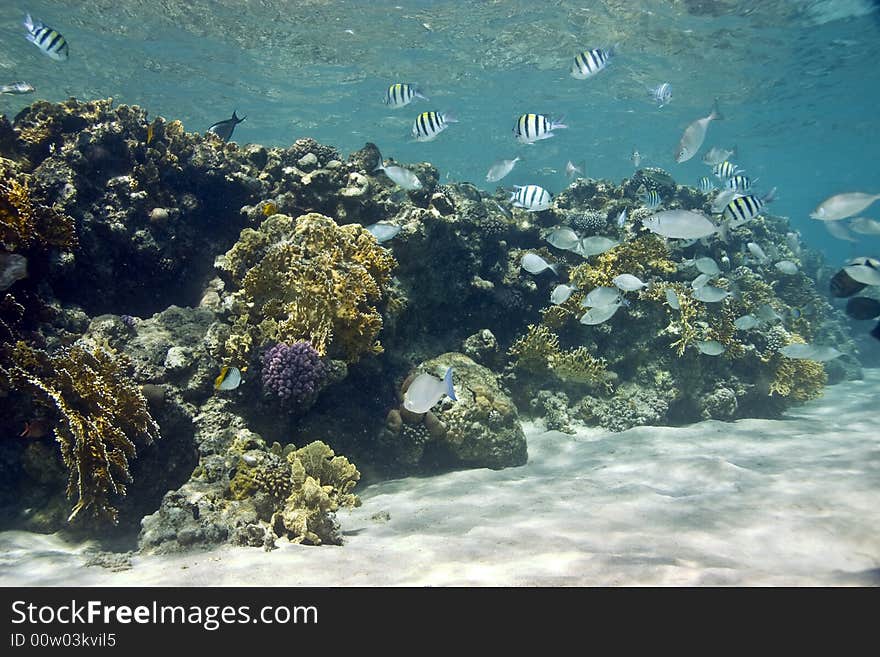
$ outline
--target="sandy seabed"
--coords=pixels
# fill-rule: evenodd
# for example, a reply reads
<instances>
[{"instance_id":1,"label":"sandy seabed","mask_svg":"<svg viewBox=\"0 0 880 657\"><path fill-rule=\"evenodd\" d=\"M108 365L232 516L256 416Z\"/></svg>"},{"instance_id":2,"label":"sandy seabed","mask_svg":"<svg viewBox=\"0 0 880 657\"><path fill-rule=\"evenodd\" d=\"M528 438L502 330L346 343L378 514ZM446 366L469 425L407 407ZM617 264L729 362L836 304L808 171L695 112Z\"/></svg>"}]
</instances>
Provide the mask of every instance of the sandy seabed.
<instances>
[{"instance_id":1,"label":"sandy seabed","mask_svg":"<svg viewBox=\"0 0 880 657\"><path fill-rule=\"evenodd\" d=\"M571 436L526 423L530 459L526 466L497 471L483 469L383 482L361 490L362 508L340 514L345 546L306 547L280 541L276 551L226 547L214 551L165 556L134 556L119 569L84 565L96 554L94 544L67 544L59 536L0 532L0 586L106 585L391 586L510 585L591 586L622 585L880 585L880 438L877 431L880 400L880 370L866 370L866 379L828 387L824 397L793 410L780 420L705 421L685 428L639 427L618 434L589 428Z\"/></svg>"}]
</instances>

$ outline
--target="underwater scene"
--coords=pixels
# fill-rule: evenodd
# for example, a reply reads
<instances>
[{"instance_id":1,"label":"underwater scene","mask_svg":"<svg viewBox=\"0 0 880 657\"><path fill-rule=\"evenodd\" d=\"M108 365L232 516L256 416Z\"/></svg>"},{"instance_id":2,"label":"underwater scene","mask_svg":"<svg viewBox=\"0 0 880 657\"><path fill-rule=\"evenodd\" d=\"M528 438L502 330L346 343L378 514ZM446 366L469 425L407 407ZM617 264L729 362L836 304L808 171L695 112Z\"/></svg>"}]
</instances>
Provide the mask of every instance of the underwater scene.
<instances>
[{"instance_id":1,"label":"underwater scene","mask_svg":"<svg viewBox=\"0 0 880 657\"><path fill-rule=\"evenodd\" d=\"M878 176L880 5L867 0L611 0L493 1L217 0L4 2L0 14L0 586L875 586L880 584L880 180Z\"/></svg>"}]
</instances>

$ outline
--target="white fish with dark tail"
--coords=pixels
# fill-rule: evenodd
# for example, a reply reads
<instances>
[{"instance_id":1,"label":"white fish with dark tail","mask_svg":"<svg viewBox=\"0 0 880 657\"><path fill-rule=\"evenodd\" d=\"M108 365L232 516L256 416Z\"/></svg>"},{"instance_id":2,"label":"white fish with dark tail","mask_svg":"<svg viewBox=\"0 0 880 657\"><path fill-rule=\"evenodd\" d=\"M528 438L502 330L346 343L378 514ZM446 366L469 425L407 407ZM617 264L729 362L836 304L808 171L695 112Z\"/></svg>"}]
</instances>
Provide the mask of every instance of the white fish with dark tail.
<instances>
[{"instance_id":1,"label":"white fish with dark tail","mask_svg":"<svg viewBox=\"0 0 880 657\"><path fill-rule=\"evenodd\" d=\"M409 104L417 98L427 100L429 99L419 91L415 85L408 83L396 83L390 85L382 102L391 109L399 109Z\"/></svg>"},{"instance_id":2,"label":"white fish with dark tail","mask_svg":"<svg viewBox=\"0 0 880 657\"><path fill-rule=\"evenodd\" d=\"M592 307L579 319L580 323L587 325L597 325L603 323L609 319L615 314L622 304L618 302L605 305Z\"/></svg>"},{"instance_id":3,"label":"white fish with dark tail","mask_svg":"<svg viewBox=\"0 0 880 657\"><path fill-rule=\"evenodd\" d=\"M512 192L509 200L515 206L526 210L532 212L547 210L552 204L552 195L545 189L537 185L527 185L525 186L514 186L514 192Z\"/></svg>"},{"instance_id":4,"label":"white fish with dark tail","mask_svg":"<svg viewBox=\"0 0 880 657\"><path fill-rule=\"evenodd\" d=\"M864 217L854 217L849 222L849 228L854 232L865 235L880 235L880 221Z\"/></svg>"},{"instance_id":5,"label":"white fish with dark tail","mask_svg":"<svg viewBox=\"0 0 880 657\"><path fill-rule=\"evenodd\" d=\"M553 230L546 236L545 240L550 244L556 248L564 250L571 250L576 247L580 239L575 231L567 227L562 227Z\"/></svg>"},{"instance_id":6,"label":"white fish with dark tail","mask_svg":"<svg viewBox=\"0 0 880 657\"><path fill-rule=\"evenodd\" d=\"M880 194L870 194L858 192L839 194L831 197L822 202L810 215L811 218L824 221L836 221L855 216L880 198Z\"/></svg>"},{"instance_id":7,"label":"white fish with dark tail","mask_svg":"<svg viewBox=\"0 0 880 657\"><path fill-rule=\"evenodd\" d=\"M449 124L458 122L456 118L447 113L434 111L429 111L420 113L415 120L412 127L412 135L415 140L421 142L426 142L433 141L442 132L448 128Z\"/></svg>"},{"instance_id":8,"label":"white fish with dark tail","mask_svg":"<svg viewBox=\"0 0 880 657\"><path fill-rule=\"evenodd\" d=\"M757 318L750 314L735 319L733 323L737 329L745 331L750 330L758 326L760 322Z\"/></svg>"},{"instance_id":9,"label":"white fish with dark tail","mask_svg":"<svg viewBox=\"0 0 880 657\"><path fill-rule=\"evenodd\" d=\"M647 285L637 277L630 274L620 274L612 280L615 286L624 291L630 292L640 290Z\"/></svg>"},{"instance_id":10,"label":"white fish with dark tail","mask_svg":"<svg viewBox=\"0 0 880 657\"><path fill-rule=\"evenodd\" d=\"M215 123L208 128L207 132L213 133L220 137L224 142L228 142L232 136L234 130L236 126L247 118L246 116L238 118L235 110L231 118Z\"/></svg>"},{"instance_id":11,"label":"white fish with dark tail","mask_svg":"<svg viewBox=\"0 0 880 657\"><path fill-rule=\"evenodd\" d=\"M713 147L703 155L702 160L703 163L709 166L714 166L726 160L731 157L736 157L737 152L737 148L735 147L731 150L724 149L719 147Z\"/></svg>"},{"instance_id":12,"label":"white fish with dark tail","mask_svg":"<svg viewBox=\"0 0 880 657\"><path fill-rule=\"evenodd\" d=\"M595 255L599 255L615 247L620 243L615 240L602 236L589 236L581 239L573 250L574 252L582 257L587 258Z\"/></svg>"},{"instance_id":13,"label":"white fish with dark tail","mask_svg":"<svg viewBox=\"0 0 880 657\"><path fill-rule=\"evenodd\" d=\"M68 59L69 53L69 45L65 38L56 30L46 25L39 21L34 21L31 16L27 14L24 25L28 31L26 39L35 45L45 54L52 59L58 61L63 61Z\"/></svg>"},{"instance_id":14,"label":"white fish with dark tail","mask_svg":"<svg viewBox=\"0 0 880 657\"><path fill-rule=\"evenodd\" d=\"M558 276L558 264L554 263L552 264L548 263L545 259L538 255L533 253L526 253L521 260L521 267L526 271L532 274L539 274L548 269Z\"/></svg>"},{"instance_id":15,"label":"white fish with dark tail","mask_svg":"<svg viewBox=\"0 0 880 657\"><path fill-rule=\"evenodd\" d=\"M661 212L642 220L643 226L652 232L664 237L676 239L698 239L716 234L719 230L708 217L699 212L679 209Z\"/></svg>"},{"instance_id":16,"label":"white fish with dark tail","mask_svg":"<svg viewBox=\"0 0 880 657\"><path fill-rule=\"evenodd\" d=\"M640 195L639 198L642 202L643 206L649 209L656 209L662 203L662 199L659 193L654 190L647 190Z\"/></svg>"},{"instance_id":17,"label":"white fish with dark tail","mask_svg":"<svg viewBox=\"0 0 880 657\"><path fill-rule=\"evenodd\" d=\"M810 360L821 362L826 362L834 359L842 355L842 352L831 346L817 345L802 343L793 343L783 347L778 350L780 353L788 358Z\"/></svg>"},{"instance_id":18,"label":"white fish with dark tail","mask_svg":"<svg viewBox=\"0 0 880 657\"><path fill-rule=\"evenodd\" d=\"M573 179L578 174L583 175L584 169L575 165L569 160L566 165L565 169L566 175L569 179Z\"/></svg>"},{"instance_id":19,"label":"white fish with dark tail","mask_svg":"<svg viewBox=\"0 0 880 657\"><path fill-rule=\"evenodd\" d=\"M395 165L389 165L387 166L383 164L383 158L379 155L378 163L374 170L384 172L386 176L399 186L408 191L417 190L422 188L422 184L418 177L411 171L405 168Z\"/></svg>"},{"instance_id":20,"label":"white fish with dark tail","mask_svg":"<svg viewBox=\"0 0 880 657\"><path fill-rule=\"evenodd\" d=\"M732 228L738 227L758 215L765 206L776 199L776 188L773 188L770 192L762 197L751 195L743 196L736 198L729 202L722 212L722 216L724 220L729 222Z\"/></svg>"},{"instance_id":21,"label":"white fish with dark tail","mask_svg":"<svg viewBox=\"0 0 880 657\"><path fill-rule=\"evenodd\" d=\"M708 127L711 121L716 120L721 120L724 118L718 108L717 99L709 116L693 121L685 130L681 138L675 154L675 159L677 163L682 163L691 159L699 150L705 139Z\"/></svg>"},{"instance_id":22,"label":"white fish with dark tail","mask_svg":"<svg viewBox=\"0 0 880 657\"><path fill-rule=\"evenodd\" d=\"M394 238L401 231L401 226L382 222L378 222L365 227L365 229L373 235L379 244L386 242Z\"/></svg>"},{"instance_id":23,"label":"white fish with dark tail","mask_svg":"<svg viewBox=\"0 0 880 657\"><path fill-rule=\"evenodd\" d=\"M781 260L783 261L776 262L774 266L777 270L786 275L793 275L798 272L798 268L796 264L788 260Z\"/></svg>"},{"instance_id":24,"label":"white fish with dark tail","mask_svg":"<svg viewBox=\"0 0 880 657\"><path fill-rule=\"evenodd\" d=\"M836 239L851 242L857 242L858 240L850 231L847 225L841 221L829 221L827 222L823 222L823 225L829 234Z\"/></svg>"},{"instance_id":25,"label":"white fish with dark tail","mask_svg":"<svg viewBox=\"0 0 880 657\"><path fill-rule=\"evenodd\" d=\"M565 284L559 284L552 290L550 299L552 304L558 305L563 303L568 300L572 293L578 289L574 286Z\"/></svg>"},{"instance_id":26,"label":"white fish with dark tail","mask_svg":"<svg viewBox=\"0 0 880 657\"><path fill-rule=\"evenodd\" d=\"M608 287L599 287L590 291L582 301L581 304L582 307L590 307L605 306L620 303L621 297L620 289Z\"/></svg>"},{"instance_id":27,"label":"white fish with dark tail","mask_svg":"<svg viewBox=\"0 0 880 657\"><path fill-rule=\"evenodd\" d=\"M553 130L558 129L565 129L569 127L562 122L562 118L558 121L552 121L549 116L540 114L523 114L518 118L513 130L516 139L521 143L530 145L537 141L548 139L555 136Z\"/></svg>"},{"instance_id":28,"label":"white fish with dark tail","mask_svg":"<svg viewBox=\"0 0 880 657\"><path fill-rule=\"evenodd\" d=\"M761 262L766 262L769 258L763 250L757 243L753 242L748 242L746 246L751 254Z\"/></svg>"},{"instance_id":29,"label":"white fish with dark tail","mask_svg":"<svg viewBox=\"0 0 880 657\"><path fill-rule=\"evenodd\" d=\"M700 272L709 276L716 276L720 274L720 269L715 260L709 257L699 257L693 263Z\"/></svg>"},{"instance_id":30,"label":"white fish with dark tail","mask_svg":"<svg viewBox=\"0 0 880 657\"><path fill-rule=\"evenodd\" d=\"M730 162L725 160L717 164L713 167L713 174L721 180L725 180L737 175L744 173L744 171L737 166Z\"/></svg>"},{"instance_id":31,"label":"white fish with dark tail","mask_svg":"<svg viewBox=\"0 0 880 657\"><path fill-rule=\"evenodd\" d=\"M597 48L582 51L576 55L570 69L570 75L576 79L582 80L593 76L605 69L615 53L615 47L607 49Z\"/></svg>"},{"instance_id":32,"label":"white fish with dark tail","mask_svg":"<svg viewBox=\"0 0 880 657\"><path fill-rule=\"evenodd\" d=\"M21 95L31 93L35 91L35 88L30 84L24 81L20 81L9 84L0 85L0 94Z\"/></svg>"},{"instance_id":33,"label":"white fish with dark tail","mask_svg":"<svg viewBox=\"0 0 880 657\"><path fill-rule=\"evenodd\" d=\"M448 367L442 380L428 373L419 374L410 384L404 394L403 407L414 413L425 413L435 406L445 395L454 401L458 401L454 390L452 377L453 373L452 367Z\"/></svg>"},{"instance_id":34,"label":"white fish with dark tail","mask_svg":"<svg viewBox=\"0 0 880 657\"><path fill-rule=\"evenodd\" d=\"M500 160L492 165L487 172L486 179L487 182L498 182L509 174L514 168L517 162L521 160L518 156L511 160Z\"/></svg>"},{"instance_id":35,"label":"white fish with dark tail","mask_svg":"<svg viewBox=\"0 0 880 657\"><path fill-rule=\"evenodd\" d=\"M700 352L706 355L713 356L717 356L721 354L725 351L725 347L720 342L713 340L707 341L697 341L695 344Z\"/></svg>"},{"instance_id":36,"label":"white fish with dark tail","mask_svg":"<svg viewBox=\"0 0 880 657\"><path fill-rule=\"evenodd\" d=\"M699 184L699 188L702 192L707 194L715 189L715 184L708 176L704 176L700 178Z\"/></svg>"},{"instance_id":37,"label":"white fish with dark tail","mask_svg":"<svg viewBox=\"0 0 880 657\"><path fill-rule=\"evenodd\" d=\"M719 302L731 295L730 292L723 289L708 285L705 285L696 289L693 294L693 298L706 303L714 303Z\"/></svg>"},{"instance_id":38,"label":"white fish with dark tail","mask_svg":"<svg viewBox=\"0 0 880 657\"><path fill-rule=\"evenodd\" d=\"M658 109L663 107L671 101L672 97L672 89L669 83L665 82L650 90L652 96L658 106Z\"/></svg>"},{"instance_id":39,"label":"white fish with dark tail","mask_svg":"<svg viewBox=\"0 0 880 657\"><path fill-rule=\"evenodd\" d=\"M666 300L668 304L672 309L676 310L680 310L680 302L679 298L677 294L673 288L665 288L665 294Z\"/></svg>"}]
</instances>

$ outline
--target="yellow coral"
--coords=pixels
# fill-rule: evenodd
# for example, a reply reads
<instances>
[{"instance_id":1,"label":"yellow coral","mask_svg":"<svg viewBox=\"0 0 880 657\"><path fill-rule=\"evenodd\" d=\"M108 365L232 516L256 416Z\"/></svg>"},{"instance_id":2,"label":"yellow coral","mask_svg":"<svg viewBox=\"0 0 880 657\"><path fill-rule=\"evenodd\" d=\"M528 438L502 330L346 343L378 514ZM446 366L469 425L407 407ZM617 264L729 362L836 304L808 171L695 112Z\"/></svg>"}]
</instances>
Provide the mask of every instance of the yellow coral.
<instances>
[{"instance_id":1,"label":"yellow coral","mask_svg":"<svg viewBox=\"0 0 880 657\"><path fill-rule=\"evenodd\" d=\"M790 359L777 352L769 361L775 364L774 376L769 388L769 393L804 401L820 397L827 382L827 375L821 362L802 359ZM789 344L802 343L806 342L802 336L792 332L789 337Z\"/></svg>"},{"instance_id":2,"label":"yellow coral","mask_svg":"<svg viewBox=\"0 0 880 657\"><path fill-rule=\"evenodd\" d=\"M50 246L70 248L77 244L73 219L59 212L55 208L43 205L33 200L30 188L30 176L16 172L14 166L9 161L0 161L0 247L10 251L20 251L35 247L46 247Z\"/></svg>"},{"instance_id":3,"label":"yellow coral","mask_svg":"<svg viewBox=\"0 0 880 657\"><path fill-rule=\"evenodd\" d=\"M613 285L613 279L618 275L626 273L644 278L650 275L671 273L676 271L676 266L669 258L668 250L664 241L651 233L623 243L596 257L594 264L586 262L572 269L569 278L579 289L588 290L601 286L609 287Z\"/></svg>"},{"instance_id":4,"label":"yellow coral","mask_svg":"<svg viewBox=\"0 0 880 657\"><path fill-rule=\"evenodd\" d=\"M552 371L561 379L574 382L593 384L605 382L607 372L605 359L594 357L586 347L581 347L552 354L549 358L549 365Z\"/></svg>"},{"instance_id":5,"label":"yellow coral","mask_svg":"<svg viewBox=\"0 0 880 657\"><path fill-rule=\"evenodd\" d=\"M524 370L535 373L545 372L549 367L549 358L558 352L559 345L557 336L544 325L529 325L526 334L518 339L509 349L509 354L514 358L515 366Z\"/></svg>"},{"instance_id":6,"label":"yellow coral","mask_svg":"<svg viewBox=\"0 0 880 657\"><path fill-rule=\"evenodd\" d=\"M391 270L397 264L390 252L379 246L371 234L356 224L339 226L331 218L312 212L295 220L285 215L276 214L266 219L258 230L244 229L239 240L218 265L227 272L238 289L233 297L240 312L226 345L227 354L233 362L244 365L253 346L271 342L309 341L319 353L355 362L365 353L379 353L383 349L376 338L383 324L377 304L386 299Z\"/></svg>"}]
</instances>

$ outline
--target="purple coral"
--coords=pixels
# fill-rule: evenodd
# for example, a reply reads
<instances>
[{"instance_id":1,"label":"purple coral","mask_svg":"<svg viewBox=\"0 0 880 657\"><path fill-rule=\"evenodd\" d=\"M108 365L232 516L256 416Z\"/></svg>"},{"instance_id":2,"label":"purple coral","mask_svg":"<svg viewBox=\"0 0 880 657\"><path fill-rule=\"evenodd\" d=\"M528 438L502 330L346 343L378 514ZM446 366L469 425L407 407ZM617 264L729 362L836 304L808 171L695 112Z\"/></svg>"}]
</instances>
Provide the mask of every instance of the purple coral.
<instances>
[{"instance_id":1,"label":"purple coral","mask_svg":"<svg viewBox=\"0 0 880 657\"><path fill-rule=\"evenodd\" d=\"M277 397L285 401L305 403L313 398L327 374L327 366L322 362L318 353L309 342L301 341L290 345L279 343L267 350L263 355L262 379L264 392L268 395Z\"/></svg>"}]
</instances>

